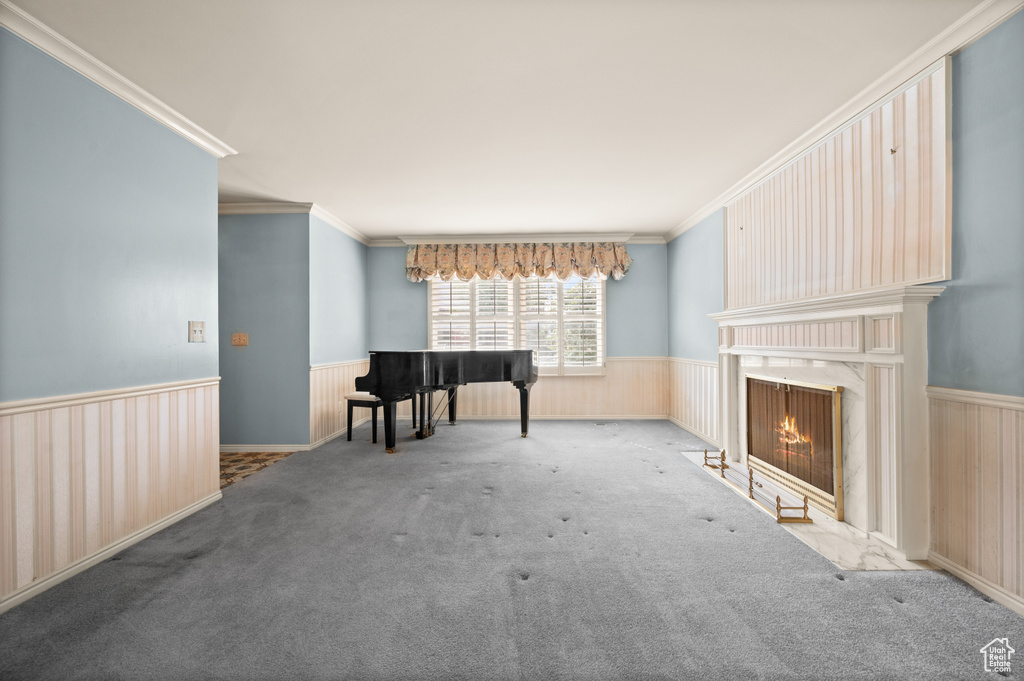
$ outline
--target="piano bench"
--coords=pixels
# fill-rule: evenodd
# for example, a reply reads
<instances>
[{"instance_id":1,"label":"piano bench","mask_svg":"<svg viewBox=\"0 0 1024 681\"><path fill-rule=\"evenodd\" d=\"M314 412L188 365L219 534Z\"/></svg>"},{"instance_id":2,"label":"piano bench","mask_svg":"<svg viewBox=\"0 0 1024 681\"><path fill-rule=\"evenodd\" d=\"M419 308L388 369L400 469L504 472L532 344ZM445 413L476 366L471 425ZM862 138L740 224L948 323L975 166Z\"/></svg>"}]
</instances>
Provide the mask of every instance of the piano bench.
<instances>
[{"instance_id":1,"label":"piano bench","mask_svg":"<svg viewBox=\"0 0 1024 681\"><path fill-rule=\"evenodd\" d=\"M344 395L347 405L347 440L352 441L352 431L353 407L368 408L372 410L372 443L377 444L377 411L378 407L382 406L382 401L377 397L367 392L355 392Z\"/></svg>"}]
</instances>

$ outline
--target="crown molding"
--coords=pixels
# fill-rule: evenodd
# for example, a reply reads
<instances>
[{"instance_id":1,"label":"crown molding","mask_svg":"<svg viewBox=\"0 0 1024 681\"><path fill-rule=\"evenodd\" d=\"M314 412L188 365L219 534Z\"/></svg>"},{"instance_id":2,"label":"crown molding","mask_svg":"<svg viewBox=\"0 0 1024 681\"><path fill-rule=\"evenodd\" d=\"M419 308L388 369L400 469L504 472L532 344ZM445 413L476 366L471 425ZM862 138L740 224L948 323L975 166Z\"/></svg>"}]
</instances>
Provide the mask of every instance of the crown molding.
<instances>
[{"instance_id":1,"label":"crown molding","mask_svg":"<svg viewBox=\"0 0 1024 681\"><path fill-rule=\"evenodd\" d=\"M239 153L160 100L119 74L24 11L6 0L0 0L0 25L55 59L136 108L219 159Z\"/></svg>"},{"instance_id":2,"label":"crown molding","mask_svg":"<svg viewBox=\"0 0 1024 681\"><path fill-rule=\"evenodd\" d=\"M621 243L629 241L633 235L631 233L603 234L585 233L581 234L476 234L454 235L412 236L402 236L396 237L406 245L433 244L469 244L492 243L534 243L579 242L614 242Z\"/></svg>"},{"instance_id":3,"label":"crown molding","mask_svg":"<svg viewBox=\"0 0 1024 681\"><path fill-rule=\"evenodd\" d=\"M983 36L1023 7L1024 0L987 0L977 6L813 127L781 150L724 192L665 234L666 242L673 240L822 141L830 137L858 118L869 109L885 101L906 85L934 70L945 57L955 54Z\"/></svg>"},{"instance_id":4,"label":"crown molding","mask_svg":"<svg viewBox=\"0 0 1024 681\"><path fill-rule=\"evenodd\" d=\"M218 204L218 214L224 215L296 214L309 213L316 216L369 247L404 247L409 245L430 244L527 243L579 242L584 241L638 244L666 244L661 236L634 236L628 233L604 234L559 234L519 235L503 234L487 235L483 234L386 237L370 239L314 203L298 202L269 202L227 202Z\"/></svg>"},{"instance_id":5,"label":"crown molding","mask_svg":"<svg viewBox=\"0 0 1024 681\"><path fill-rule=\"evenodd\" d=\"M538 241L538 237L511 237L507 235L492 236L480 235L474 235L462 239L455 237L414 237L384 238L371 240L368 245L372 247L402 247L424 243L475 243L524 242L533 243ZM632 236L622 240L625 235L621 234L602 235L580 235L587 238L583 239L579 236L563 235L555 235L561 237L556 241L611 241L624 242L630 245L639 244L666 245L665 239L660 236ZM553 242L552 237L543 234L541 238L542 243Z\"/></svg>"},{"instance_id":6,"label":"crown molding","mask_svg":"<svg viewBox=\"0 0 1024 681\"><path fill-rule=\"evenodd\" d=\"M365 245L370 245L370 239L366 236L317 204L313 203L310 214L322 220L341 232Z\"/></svg>"},{"instance_id":7,"label":"crown molding","mask_svg":"<svg viewBox=\"0 0 1024 681\"><path fill-rule=\"evenodd\" d=\"M365 245L373 245L369 238L315 203L297 202L227 202L218 204L218 215L256 215L279 214L310 214L320 219L336 229Z\"/></svg>"},{"instance_id":8,"label":"crown molding","mask_svg":"<svg viewBox=\"0 0 1024 681\"><path fill-rule=\"evenodd\" d=\"M311 213L314 203L286 202L253 202L239 203L230 202L218 204L218 215L248 215L271 214L292 214Z\"/></svg>"}]
</instances>

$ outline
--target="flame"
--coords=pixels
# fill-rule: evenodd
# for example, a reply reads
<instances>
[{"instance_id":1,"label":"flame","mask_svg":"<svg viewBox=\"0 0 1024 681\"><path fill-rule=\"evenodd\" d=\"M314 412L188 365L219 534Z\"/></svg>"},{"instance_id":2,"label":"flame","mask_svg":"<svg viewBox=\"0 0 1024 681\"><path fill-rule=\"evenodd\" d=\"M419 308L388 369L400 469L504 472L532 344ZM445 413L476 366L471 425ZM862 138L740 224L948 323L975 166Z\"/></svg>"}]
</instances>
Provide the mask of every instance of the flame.
<instances>
[{"instance_id":1,"label":"flame","mask_svg":"<svg viewBox=\"0 0 1024 681\"><path fill-rule=\"evenodd\" d=\"M813 445L810 438L800 433L797 427L795 419L787 414L782 422L775 429L779 436L779 451L792 455L798 453L789 449L794 445L799 445L806 444L810 445L810 456L813 457Z\"/></svg>"}]
</instances>

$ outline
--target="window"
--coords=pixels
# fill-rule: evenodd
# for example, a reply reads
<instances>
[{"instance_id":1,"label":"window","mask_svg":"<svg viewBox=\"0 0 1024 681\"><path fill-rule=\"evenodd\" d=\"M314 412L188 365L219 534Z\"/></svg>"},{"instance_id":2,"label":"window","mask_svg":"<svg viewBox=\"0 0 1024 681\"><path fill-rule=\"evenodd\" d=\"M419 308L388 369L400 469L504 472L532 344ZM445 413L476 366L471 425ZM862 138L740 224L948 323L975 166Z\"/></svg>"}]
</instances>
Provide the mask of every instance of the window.
<instances>
[{"instance_id":1,"label":"window","mask_svg":"<svg viewBox=\"0 0 1024 681\"><path fill-rule=\"evenodd\" d=\"M575 374L602 373L604 368L605 319L604 312L605 282L597 278L585 279L575 276L562 283L553 277L505 280L443 281L436 277L430 279L430 348L437 350L533 349L535 361L543 374Z\"/></svg>"}]
</instances>

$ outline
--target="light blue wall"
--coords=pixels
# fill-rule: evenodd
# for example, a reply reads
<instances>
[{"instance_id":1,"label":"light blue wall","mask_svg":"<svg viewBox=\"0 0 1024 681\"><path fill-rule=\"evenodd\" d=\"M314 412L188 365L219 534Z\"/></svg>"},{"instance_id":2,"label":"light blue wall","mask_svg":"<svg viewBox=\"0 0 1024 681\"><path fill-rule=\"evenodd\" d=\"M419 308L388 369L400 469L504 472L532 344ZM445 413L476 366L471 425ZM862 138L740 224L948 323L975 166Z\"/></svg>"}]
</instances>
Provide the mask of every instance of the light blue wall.
<instances>
[{"instance_id":1,"label":"light blue wall","mask_svg":"<svg viewBox=\"0 0 1024 681\"><path fill-rule=\"evenodd\" d=\"M7 31L0 31L0 402L217 376L217 159ZM207 344L187 342L189 320L206 321Z\"/></svg>"},{"instance_id":2,"label":"light blue wall","mask_svg":"<svg viewBox=\"0 0 1024 681\"><path fill-rule=\"evenodd\" d=\"M707 316L724 310L724 210L721 209L668 243L668 306L669 310L668 353L671 357L707 361L718 361L718 324Z\"/></svg>"},{"instance_id":3,"label":"light blue wall","mask_svg":"<svg viewBox=\"0 0 1024 681\"><path fill-rule=\"evenodd\" d=\"M948 289L931 303L929 311L929 383L938 386L1024 397L1024 11L1019 13L953 58L952 86L953 90L953 280L943 283Z\"/></svg>"},{"instance_id":4,"label":"light blue wall","mask_svg":"<svg viewBox=\"0 0 1024 681\"><path fill-rule=\"evenodd\" d=\"M607 353L609 357L666 356L668 344L668 292L666 288L668 246L662 245L630 245L626 248L634 262L627 276L618 281L610 280L606 283L607 299Z\"/></svg>"},{"instance_id":5,"label":"light blue wall","mask_svg":"<svg viewBox=\"0 0 1024 681\"><path fill-rule=\"evenodd\" d=\"M310 364L315 365L362 359L368 356L367 349L368 322L367 273L368 247L336 229L315 216L310 215L309 255L310 345Z\"/></svg>"},{"instance_id":6,"label":"light blue wall","mask_svg":"<svg viewBox=\"0 0 1024 681\"><path fill-rule=\"evenodd\" d=\"M309 444L310 272L309 262L310 214L221 216L219 221L220 291L221 440L221 444ZM249 333L249 346L231 346L232 333Z\"/></svg>"},{"instance_id":7,"label":"light blue wall","mask_svg":"<svg viewBox=\"0 0 1024 681\"><path fill-rule=\"evenodd\" d=\"M411 283L405 277L406 247L397 247L372 247L368 249L368 284L369 318L368 350L421 350L428 347L427 331L428 323L427 282Z\"/></svg>"}]
</instances>

